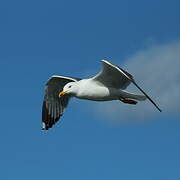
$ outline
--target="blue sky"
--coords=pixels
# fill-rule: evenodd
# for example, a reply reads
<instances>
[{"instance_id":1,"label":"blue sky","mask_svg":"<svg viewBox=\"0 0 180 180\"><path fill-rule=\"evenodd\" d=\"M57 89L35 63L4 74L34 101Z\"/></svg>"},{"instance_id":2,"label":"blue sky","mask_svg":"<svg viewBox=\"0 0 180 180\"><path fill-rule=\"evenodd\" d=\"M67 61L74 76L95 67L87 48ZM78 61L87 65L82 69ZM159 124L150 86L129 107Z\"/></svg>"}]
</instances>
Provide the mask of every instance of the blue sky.
<instances>
[{"instance_id":1,"label":"blue sky","mask_svg":"<svg viewBox=\"0 0 180 180\"><path fill-rule=\"evenodd\" d=\"M0 94L1 129L0 134L0 179L7 180L16 179L20 180L27 179L62 179L66 180L75 179L82 180L99 179L148 180L171 179L176 180L180 179L180 147L179 143L180 135L179 103L177 93L173 93L173 98L165 91L159 100L156 93L161 94L159 90L164 83L156 84L154 91L148 89L148 84L152 84L156 78L144 78L140 70L144 68L147 60L151 68L159 67L159 72L163 71L163 67L171 67L174 74L170 80L166 81L171 71L164 73L167 75L162 77L162 73L154 74L164 82L177 82L171 85L177 84L176 90L179 90L179 71L174 70L178 64L180 35L179 12L180 1L173 0L144 1L140 0L104 1L77 1L61 1L7 1L7 3L0 2L0 79L1 83ZM96 74L100 69L100 59L107 59L123 67L129 67L137 76L139 80L146 81L144 86L148 92L154 96L159 103L169 105L166 111L161 116L154 108L153 117L149 116L153 110L144 109L146 113L138 120L139 116L135 116L135 122L132 116L126 116L127 112L136 114L135 110L128 106L129 111L123 109L124 105L120 103L112 106L107 106L107 103L97 103L73 99L62 119L54 128L47 132L41 132L41 108L45 82L52 74L66 75L85 78ZM143 59L141 68L136 67L139 57ZM158 59L165 52L169 52L161 57L170 57L162 62ZM151 107L150 103L146 103L141 106L137 106L137 113L142 106ZM150 57L157 59L154 64ZM115 105L117 111L111 111ZM122 109L121 113L117 114L118 109ZM128 121L122 123L121 119ZM171 65L171 57L174 57Z\"/></svg>"}]
</instances>

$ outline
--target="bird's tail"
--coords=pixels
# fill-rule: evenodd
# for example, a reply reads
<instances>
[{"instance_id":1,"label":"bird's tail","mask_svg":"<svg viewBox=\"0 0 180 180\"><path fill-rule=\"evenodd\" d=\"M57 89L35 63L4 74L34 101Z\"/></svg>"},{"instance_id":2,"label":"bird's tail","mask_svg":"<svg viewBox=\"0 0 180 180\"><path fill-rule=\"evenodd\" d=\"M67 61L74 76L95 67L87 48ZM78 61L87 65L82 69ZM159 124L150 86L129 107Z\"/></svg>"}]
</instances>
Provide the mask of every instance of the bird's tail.
<instances>
[{"instance_id":1,"label":"bird's tail","mask_svg":"<svg viewBox=\"0 0 180 180\"><path fill-rule=\"evenodd\" d=\"M131 93L125 91L121 91L121 96L125 98L135 99L136 100L143 101L147 99L147 97L143 95L139 95Z\"/></svg>"}]
</instances>

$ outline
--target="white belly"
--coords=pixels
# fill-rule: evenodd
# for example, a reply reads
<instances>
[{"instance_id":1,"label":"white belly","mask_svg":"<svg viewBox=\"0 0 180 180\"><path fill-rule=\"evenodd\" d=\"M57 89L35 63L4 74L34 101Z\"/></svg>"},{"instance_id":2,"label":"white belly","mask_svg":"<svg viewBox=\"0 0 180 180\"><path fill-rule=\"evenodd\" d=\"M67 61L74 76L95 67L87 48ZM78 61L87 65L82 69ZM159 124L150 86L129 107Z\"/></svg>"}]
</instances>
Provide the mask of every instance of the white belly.
<instances>
[{"instance_id":1,"label":"white belly","mask_svg":"<svg viewBox=\"0 0 180 180\"><path fill-rule=\"evenodd\" d=\"M106 101L115 100L117 99L117 95L114 94L113 96L111 91L111 94L110 92L111 90L105 87L101 86L95 86L97 87L89 88L85 88L87 89L83 88L81 89L76 96L77 98L90 100L97 101Z\"/></svg>"}]
</instances>

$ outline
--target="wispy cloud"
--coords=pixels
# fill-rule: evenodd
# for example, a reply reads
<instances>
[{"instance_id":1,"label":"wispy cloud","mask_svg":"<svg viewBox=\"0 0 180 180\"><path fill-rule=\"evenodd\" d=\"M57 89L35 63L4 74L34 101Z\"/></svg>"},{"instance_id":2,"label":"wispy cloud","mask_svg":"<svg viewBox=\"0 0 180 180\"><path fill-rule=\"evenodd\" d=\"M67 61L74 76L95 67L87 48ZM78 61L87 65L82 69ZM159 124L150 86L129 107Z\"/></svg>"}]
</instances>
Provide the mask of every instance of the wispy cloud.
<instances>
[{"instance_id":1,"label":"wispy cloud","mask_svg":"<svg viewBox=\"0 0 180 180\"><path fill-rule=\"evenodd\" d=\"M173 114L176 114L180 112L180 42L173 43L156 45L150 47L139 51L132 56L127 59L122 67L132 74L134 75L136 81L157 103L163 111L162 113L158 112L152 104L148 101L143 102L139 102L136 106L130 105L126 105L119 102L110 102L102 104L97 104L98 113L99 112L103 113L108 119L113 119L118 122L140 120L144 120L155 117ZM128 90L132 92L139 92L134 86L130 86Z\"/></svg>"}]
</instances>

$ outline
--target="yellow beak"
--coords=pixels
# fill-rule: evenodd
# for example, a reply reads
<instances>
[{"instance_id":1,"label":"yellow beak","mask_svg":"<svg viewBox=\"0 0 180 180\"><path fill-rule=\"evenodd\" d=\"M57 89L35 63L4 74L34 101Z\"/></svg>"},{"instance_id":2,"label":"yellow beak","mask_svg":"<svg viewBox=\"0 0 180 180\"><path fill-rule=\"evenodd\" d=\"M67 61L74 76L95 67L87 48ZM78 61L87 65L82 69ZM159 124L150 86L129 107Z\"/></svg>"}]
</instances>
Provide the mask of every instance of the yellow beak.
<instances>
[{"instance_id":1,"label":"yellow beak","mask_svg":"<svg viewBox=\"0 0 180 180\"><path fill-rule=\"evenodd\" d=\"M67 91L62 91L59 93L59 97L63 96L68 93L67 92Z\"/></svg>"}]
</instances>

